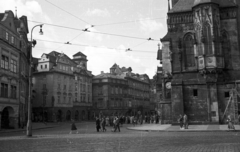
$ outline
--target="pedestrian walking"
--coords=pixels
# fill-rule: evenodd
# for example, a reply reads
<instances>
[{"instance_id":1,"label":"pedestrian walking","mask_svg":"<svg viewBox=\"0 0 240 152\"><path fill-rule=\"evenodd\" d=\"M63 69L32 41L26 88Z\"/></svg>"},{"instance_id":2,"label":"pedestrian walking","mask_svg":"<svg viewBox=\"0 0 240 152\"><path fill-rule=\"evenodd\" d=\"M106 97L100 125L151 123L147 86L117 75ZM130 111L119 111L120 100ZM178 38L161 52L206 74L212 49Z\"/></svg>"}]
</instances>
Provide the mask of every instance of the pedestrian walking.
<instances>
[{"instance_id":1,"label":"pedestrian walking","mask_svg":"<svg viewBox=\"0 0 240 152\"><path fill-rule=\"evenodd\" d=\"M231 130L231 129L235 130L234 123L230 115L229 114L227 118L228 124L228 129Z\"/></svg>"},{"instance_id":2,"label":"pedestrian walking","mask_svg":"<svg viewBox=\"0 0 240 152\"><path fill-rule=\"evenodd\" d=\"M72 134L73 131L76 131L76 134L78 134L78 132L77 128L75 124L75 121L73 119L71 125L71 130L69 134Z\"/></svg>"},{"instance_id":3,"label":"pedestrian walking","mask_svg":"<svg viewBox=\"0 0 240 152\"><path fill-rule=\"evenodd\" d=\"M98 133L101 128L100 124L100 120L97 116L96 119L96 129Z\"/></svg>"},{"instance_id":4,"label":"pedestrian walking","mask_svg":"<svg viewBox=\"0 0 240 152\"><path fill-rule=\"evenodd\" d=\"M106 120L104 116L103 117L101 122L102 128L103 133L105 131L106 133L106 127L105 129L106 124Z\"/></svg>"},{"instance_id":5,"label":"pedestrian walking","mask_svg":"<svg viewBox=\"0 0 240 152\"><path fill-rule=\"evenodd\" d=\"M137 117L135 115L133 118L133 123L132 121L133 125L133 126L137 125Z\"/></svg>"},{"instance_id":6,"label":"pedestrian walking","mask_svg":"<svg viewBox=\"0 0 240 152\"><path fill-rule=\"evenodd\" d=\"M184 129L188 129L188 118L186 114L184 114L183 119Z\"/></svg>"},{"instance_id":7,"label":"pedestrian walking","mask_svg":"<svg viewBox=\"0 0 240 152\"><path fill-rule=\"evenodd\" d=\"M115 124L115 128L114 132L116 132L117 128L120 133L120 118L116 117Z\"/></svg>"},{"instance_id":8,"label":"pedestrian walking","mask_svg":"<svg viewBox=\"0 0 240 152\"><path fill-rule=\"evenodd\" d=\"M180 124L180 129L183 129L183 116L180 114L178 121Z\"/></svg>"},{"instance_id":9,"label":"pedestrian walking","mask_svg":"<svg viewBox=\"0 0 240 152\"><path fill-rule=\"evenodd\" d=\"M108 115L106 118L106 126L110 126L109 119Z\"/></svg>"}]
</instances>

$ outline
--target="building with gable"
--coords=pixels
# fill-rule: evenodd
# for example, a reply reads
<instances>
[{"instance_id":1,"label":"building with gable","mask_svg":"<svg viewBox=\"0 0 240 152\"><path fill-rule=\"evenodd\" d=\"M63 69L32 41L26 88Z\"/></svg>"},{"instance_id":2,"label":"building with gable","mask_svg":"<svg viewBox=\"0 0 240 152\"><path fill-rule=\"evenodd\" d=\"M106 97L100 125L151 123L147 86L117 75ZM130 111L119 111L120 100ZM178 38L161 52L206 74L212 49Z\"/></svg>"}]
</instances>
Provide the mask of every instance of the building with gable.
<instances>
[{"instance_id":1,"label":"building with gable","mask_svg":"<svg viewBox=\"0 0 240 152\"><path fill-rule=\"evenodd\" d=\"M108 115L136 115L139 110L144 114L149 114L151 110L150 107L150 82L149 77L145 74L141 75L133 73L131 67L127 68L124 67L120 68L118 64L114 64L110 69L110 73L101 72L101 74L94 76L93 81L93 110L95 113L95 115L101 114Z\"/></svg>"},{"instance_id":2,"label":"building with gable","mask_svg":"<svg viewBox=\"0 0 240 152\"><path fill-rule=\"evenodd\" d=\"M65 54L54 51L47 54L44 53L39 59L35 59L35 71L33 74L33 88L36 92L35 98L33 102L33 117L34 121L69 121L73 119L77 121L90 119L90 109L92 106L92 78L93 76L90 71L87 70L87 57L83 53L79 52L74 55L72 60Z\"/></svg>"},{"instance_id":3,"label":"building with gable","mask_svg":"<svg viewBox=\"0 0 240 152\"><path fill-rule=\"evenodd\" d=\"M0 92L0 128L14 128L23 127L26 123L27 117L28 85L29 57L29 53L31 48L30 43L27 38L28 28L27 17L23 16L19 18L10 11L5 11L4 13L0 13L0 52L1 58L0 79L1 83Z\"/></svg>"},{"instance_id":4,"label":"building with gable","mask_svg":"<svg viewBox=\"0 0 240 152\"><path fill-rule=\"evenodd\" d=\"M240 85L240 48L239 50L240 42L240 19L239 15L240 9L239 7L240 1L234 0L172 0L172 8L169 7L167 23L168 29L166 36L161 39L162 45L162 49L158 51L158 58L162 64L162 80L163 100L161 101L164 109L168 109L165 114L170 113L170 117L166 118L169 123L176 123L180 114L187 114L191 123L224 123L227 115L231 115L236 122L240 107L238 94Z\"/></svg>"}]
</instances>

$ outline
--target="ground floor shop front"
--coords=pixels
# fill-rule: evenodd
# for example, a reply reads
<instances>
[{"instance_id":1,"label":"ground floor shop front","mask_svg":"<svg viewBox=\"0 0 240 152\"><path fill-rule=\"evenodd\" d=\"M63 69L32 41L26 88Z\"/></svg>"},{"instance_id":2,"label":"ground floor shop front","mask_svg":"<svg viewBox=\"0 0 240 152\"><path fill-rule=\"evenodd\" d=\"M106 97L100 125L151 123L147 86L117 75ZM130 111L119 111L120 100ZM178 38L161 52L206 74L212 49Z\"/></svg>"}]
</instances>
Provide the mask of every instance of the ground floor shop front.
<instances>
[{"instance_id":1,"label":"ground floor shop front","mask_svg":"<svg viewBox=\"0 0 240 152\"><path fill-rule=\"evenodd\" d=\"M89 107L73 107L65 108L67 107L63 107L45 108L39 107L37 108L33 108L33 121L36 122L62 122L74 120L75 121L83 121L90 120L91 118L91 113Z\"/></svg>"}]
</instances>

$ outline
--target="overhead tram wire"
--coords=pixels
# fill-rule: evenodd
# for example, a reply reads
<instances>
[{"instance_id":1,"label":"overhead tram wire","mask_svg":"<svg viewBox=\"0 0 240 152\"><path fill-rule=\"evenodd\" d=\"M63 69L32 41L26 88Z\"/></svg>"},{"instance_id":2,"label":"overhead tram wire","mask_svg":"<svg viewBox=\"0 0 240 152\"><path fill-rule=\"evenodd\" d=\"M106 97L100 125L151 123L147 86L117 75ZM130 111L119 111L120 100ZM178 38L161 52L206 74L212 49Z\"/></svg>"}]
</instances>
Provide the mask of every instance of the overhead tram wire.
<instances>
[{"instance_id":1,"label":"overhead tram wire","mask_svg":"<svg viewBox=\"0 0 240 152\"><path fill-rule=\"evenodd\" d=\"M78 19L90 25L92 26L90 27L94 27L94 25L87 22L78 17L71 13L67 11L56 5L52 3L47 0L44 0L47 2L58 8L63 11L67 13L72 16L73 16ZM144 38L139 38L135 37L127 36L115 34L111 34L100 32L96 32L88 31L88 30L84 32L90 32L94 33L103 34L115 36L125 37L132 38L142 39ZM153 40L156 41L158 40Z\"/></svg>"},{"instance_id":2,"label":"overhead tram wire","mask_svg":"<svg viewBox=\"0 0 240 152\"><path fill-rule=\"evenodd\" d=\"M65 12L66 13L67 13L72 16L82 21L83 22L87 23L88 24L92 26L90 27L101 26L105 26L109 25L122 24L135 22L145 20L154 20L163 19L167 17L155 18L151 18L141 19L130 21L121 22L109 23L103 24L99 24L93 25L95 24L90 24L90 23L86 21L71 13L58 6L53 3L52 3L47 0L44 0L47 2L55 7L56 7L61 10Z\"/></svg>"},{"instance_id":3,"label":"overhead tram wire","mask_svg":"<svg viewBox=\"0 0 240 152\"><path fill-rule=\"evenodd\" d=\"M95 46L83 44L77 44L71 43L71 45L76 46L88 47L92 47L106 49L119 50L123 50L124 51L126 50L115 48L107 47ZM45 40L39 39L35 39L38 41L48 42L51 43L62 44L69 45L70 43L69 44L67 43L55 41ZM135 52L139 52L152 53L156 53L158 52L149 51L135 50L132 51Z\"/></svg>"},{"instance_id":4,"label":"overhead tram wire","mask_svg":"<svg viewBox=\"0 0 240 152\"><path fill-rule=\"evenodd\" d=\"M66 41L70 43L72 41L78 37L85 32L82 32L80 33L69 41ZM62 44L62 45L55 49L53 50L57 50L66 44Z\"/></svg>"},{"instance_id":5,"label":"overhead tram wire","mask_svg":"<svg viewBox=\"0 0 240 152\"><path fill-rule=\"evenodd\" d=\"M71 13L67 11L56 5L52 3L47 0L44 0L47 2L52 5L65 12L66 13L67 13L72 16L87 24L92 25L86 21Z\"/></svg>"},{"instance_id":6,"label":"overhead tram wire","mask_svg":"<svg viewBox=\"0 0 240 152\"><path fill-rule=\"evenodd\" d=\"M90 32L100 34L115 36L120 37L130 38L134 39L147 40L155 41L159 41L160 40L156 40L151 38L143 38L131 36L123 35L115 34L100 32L93 31L89 31L88 28L82 29L69 27L53 24L47 23L35 21L27 20L30 22L41 23L45 25L54 26L58 27L63 28L74 30L82 31L86 32Z\"/></svg>"},{"instance_id":7,"label":"overhead tram wire","mask_svg":"<svg viewBox=\"0 0 240 152\"><path fill-rule=\"evenodd\" d=\"M162 17L160 18L148 18L136 20L121 22L117 22L102 24L97 24L92 26L96 27L97 25L97 27L102 26L114 25L125 24L135 22L147 20L155 20L164 19L167 17Z\"/></svg>"}]
</instances>

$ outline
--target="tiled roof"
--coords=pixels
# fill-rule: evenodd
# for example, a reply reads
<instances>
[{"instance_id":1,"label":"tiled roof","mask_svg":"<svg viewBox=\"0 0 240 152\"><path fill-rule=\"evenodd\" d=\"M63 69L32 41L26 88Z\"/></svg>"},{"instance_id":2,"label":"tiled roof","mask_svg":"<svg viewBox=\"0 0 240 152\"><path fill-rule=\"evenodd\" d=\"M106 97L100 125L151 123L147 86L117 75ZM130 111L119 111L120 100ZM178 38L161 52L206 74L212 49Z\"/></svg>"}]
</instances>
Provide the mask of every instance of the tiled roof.
<instances>
[{"instance_id":1,"label":"tiled roof","mask_svg":"<svg viewBox=\"0 0 240 152\"><path fill-rule=\"evenodd\" d=\"M169 12L169 13L180 12L191 11L193 7L200 4L209 3L214 3L219 4L220 7L226 7L235 6L237 5L233 2L229 0L179 0Z\"/></svg>"},{"instance_id":2,"label":"tiled roof","mask_svg":"<svg viewBox=\"0 0 240 152\"><path fill-rule=\"evenodd\" d=\"M4 13L0 13L0 19L1 21L4 16Z\"/></svg>"},{"instance_id":3,"label":"tiled roof","mask_svg":"<svg viewBox=\"0 0 240 152\"><path fill-rule=\"evenodd\" d=\"M194 0L179 0L169 12L169 13L180 12L187 11L191 11L194 3Z\"/></svg>"},{"instance_id":4,"label":"tiled roof","mask_svg":"<svg viewBox=\"0 0 240 152\"><path fill-rule=\"evenodd\" d=\"M78 56L85 56L86 58L86 55L79 51L79 52L73 55L73 57Z\"/></svg>"},{"instance_id":5,"label":"tiled roof","mask_svg":"<svg viewBox=\"0 0 240 152\"><path fill-rule=\"evenodd\" d=\"M220 5L220 7L223 7L236 6L236 4L233 4L235 3L229 0L195 0L194 2L194 6L205 3L211 3L209 2L215 3Z\"/></svg>"},{"instance_id":6,"label":"tiled roof","mask_svg":"<svg viewBox=\"0 0 240 152\"><path fill-rule=\"evenodd\" d=\"M110 68L117 68L118 65L116 63Z\"/></svg>"}]
</instances>

